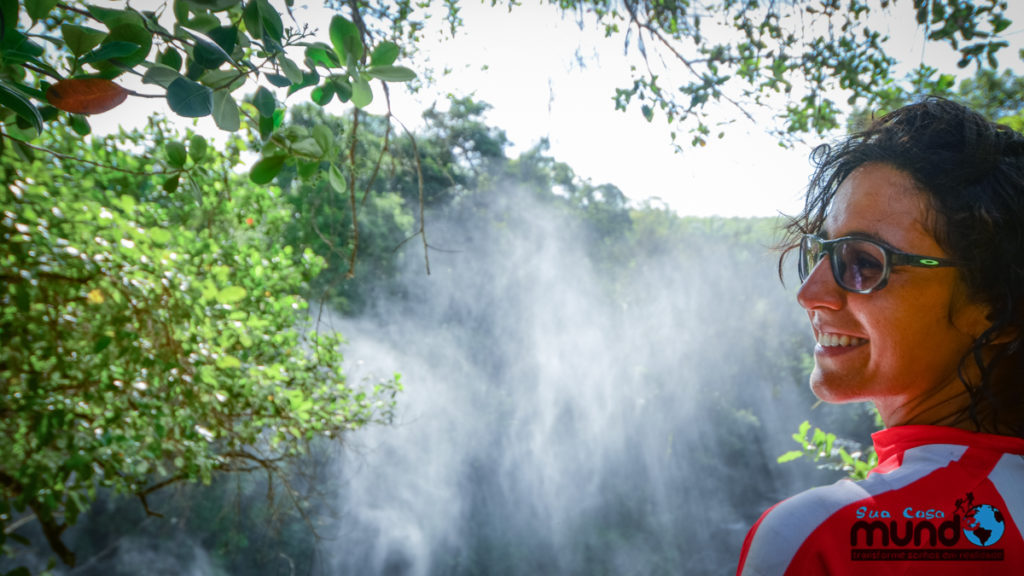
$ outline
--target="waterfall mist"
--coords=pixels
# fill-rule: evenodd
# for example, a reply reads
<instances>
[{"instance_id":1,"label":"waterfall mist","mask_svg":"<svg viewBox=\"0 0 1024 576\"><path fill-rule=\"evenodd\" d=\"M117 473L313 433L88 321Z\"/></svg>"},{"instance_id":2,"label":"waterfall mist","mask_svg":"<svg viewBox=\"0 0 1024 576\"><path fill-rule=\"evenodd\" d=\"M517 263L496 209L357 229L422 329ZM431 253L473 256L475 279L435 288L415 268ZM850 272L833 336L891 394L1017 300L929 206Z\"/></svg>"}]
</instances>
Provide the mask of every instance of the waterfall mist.
<instances>
[{"instance_id":1,"label":"waterfall mist","mask_svg":"<svg viewBox=\"0 0 1024 576\"><path fill-rule=\"evenodd\" d=\"M311 306L322 327L339 330L349 339L345 351L349 379L355 386L400 373L404 387L393 426L373 426L347 434L342 443L318 442L313 453L288 468L288 488L258 473L217 476L212 486L179 486L153 494L149 504L165 518L147 518L136 500L104 494L66 537L83 561L77 568L53 572L70 576L149 574L313 574L327 576L733 574L745 532L764 509L785 496L837 476L804 463L779 466L775 457L794 447L790 435L815 401L805 385L811 341L803 311L776 278L776 257L763 220L688 220L651 208L633 213L633 230L612 235L557 199L514 187L495 194L477 194L426 218L431 249L429 276L416 238L404 247L399 282L384 282L368 298L374 305L353 318ZM20 560L41 568L49 555L41 548ZM839 430L818 410L814 422Z\"/></svg>"},{"instance_id":2,"label":"waterfall mist","mask_svg":"<svg viewBox=\"0 0 1024 576\"><path fill-rule=\"evenodd\" d=\"M430 251L430 276L425 275L422 255L408 249L401 296L382 296L370 312L357 319L330 319L352 342L346 351L353 379L401 373L405 387L396 424L353 433L336 468L341 515L319 558L324 574L724 574L734 570L744 532L764 508L807 482L797 483L774 463L810 404L799 351L810 350L803 312L775 277L776 255L763 237L761 243L722 242L711 221L695 227L688 244L623 255L610 264L600 258L578 222L514 189L487 203L454 213L427 216L430 245L452 251Z\"/></svg>"}]
</instances>

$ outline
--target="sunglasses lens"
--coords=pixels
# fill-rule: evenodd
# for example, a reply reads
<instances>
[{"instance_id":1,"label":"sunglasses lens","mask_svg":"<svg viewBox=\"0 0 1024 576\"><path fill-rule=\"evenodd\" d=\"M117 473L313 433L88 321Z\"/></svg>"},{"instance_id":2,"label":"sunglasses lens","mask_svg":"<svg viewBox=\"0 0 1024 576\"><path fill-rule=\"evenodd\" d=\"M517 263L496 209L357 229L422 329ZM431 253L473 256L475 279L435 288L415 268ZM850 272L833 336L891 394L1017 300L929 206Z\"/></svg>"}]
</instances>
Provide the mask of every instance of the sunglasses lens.
<instances>
[{"instance_id":1,"label":"sunglasses lens","mask_svg":"<svg viewBox=\"0 0 1024 576\"><path fill-rule=\"evenodd\" d=\"M804 282L813 270L816 264L823 258L822 243L820 239L814 236L806 235L802 240L800 244L798 263L798 272L801 283Z\"/></svg>"},{"instance_id":2,"label":"sunglasses lens","mask_svg":"<svg viewBox=\"0 0 1024 576\"><path fill-rule=\"evenodd\" d=\"M871 290L881 283L885 274L885 253L881 248L873 243L855 240L842 242L835 246L834 257L832 264L835 277L840 286L850 291L861 292Z\"/></svg>"}]
</instances>

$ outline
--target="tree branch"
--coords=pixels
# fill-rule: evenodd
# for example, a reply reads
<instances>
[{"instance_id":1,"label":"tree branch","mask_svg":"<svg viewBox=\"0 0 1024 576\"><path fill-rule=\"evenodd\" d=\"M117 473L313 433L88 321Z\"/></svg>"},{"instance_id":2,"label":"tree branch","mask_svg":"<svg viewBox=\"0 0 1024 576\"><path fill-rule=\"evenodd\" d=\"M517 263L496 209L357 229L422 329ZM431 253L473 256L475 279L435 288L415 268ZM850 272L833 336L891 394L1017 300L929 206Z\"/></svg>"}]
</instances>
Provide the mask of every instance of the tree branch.
<instances>
[{"instance_id":1,"label":"tree branch","mask_svg":"<svg viewBox=\"0 0 1024 576\"><path fill-rule=\"evenodd\" d=\"M115 166L79 158L65 154L40 146L34 145L5 133L0 132L0 138L6 138L30 149L54 156L54 157L127 174L139 176L159 176L177 174L186 171L181 169L162 172L149 172L129 170Z\"/></svg>"},{"instance_id":2,"label":"tree branch","mask_svg":"<svg viewBox=\"0 0 1024 576\"><path fill-rule=\"evenodd\" d=\"M75 554L65 545L61 539L62 534L67 527L65 523L58 523L54 518L50 509L40 502L34 499L29 499L27 505L39 522L42 530L52 550L65 565L71 567L75 566ZM24 493L24 487L15 478L0 470L0 483L6 491L11 491L16 495Z\"/></svg>"},{"instance_id":3,"label":"tree branch","mask_svg":"<svg viewBox=\"0 0 1024 576\"><path fill-rule=\"evenodd\" d=\"M351 250L349 256L349 269L346 274L346 278L350 279L355 276L355 268L358 249L359 235L357 212L356 191L355 192L356 180L356 149L358 141L359 111L359 107L353 107L353 121L352 132L350 137L349 156L350 173L349 176L349 193L352 222L352 228L351 232L352 244Z\"/></svg>"},{"instance_id":4,"label":"tree branch","mask_svg":"<svg viewBox=\"0 0 1024 576\"><path fill-rule=\"evenodd\" d=\"M407 242L418 235L422 238L426 271L427 275L430 275L429 252L429 247L426 236L425 229L425 218L424 185L422 171L422 167L415 136L401 121L396 119L410 139L415 160L418 185L419 201L419 228L417 232L404 240L396 246L395 251L399 249Z\"/></svg>"},{"instance_id":5,"label":"tree branch","mask_svg":"<svg viewBox=\"0 0 1024 576\"><path fill-rule=\"evenodd\" d=\"M379 154L369 180L366 184L360 206L364 207L373 183L375 182L380 170L384 156L389 150L392 114L389 90L386 82L381 81L385 97L387 109L385 116L386 125L382 148Z\"/></svg>"}]
</instances>

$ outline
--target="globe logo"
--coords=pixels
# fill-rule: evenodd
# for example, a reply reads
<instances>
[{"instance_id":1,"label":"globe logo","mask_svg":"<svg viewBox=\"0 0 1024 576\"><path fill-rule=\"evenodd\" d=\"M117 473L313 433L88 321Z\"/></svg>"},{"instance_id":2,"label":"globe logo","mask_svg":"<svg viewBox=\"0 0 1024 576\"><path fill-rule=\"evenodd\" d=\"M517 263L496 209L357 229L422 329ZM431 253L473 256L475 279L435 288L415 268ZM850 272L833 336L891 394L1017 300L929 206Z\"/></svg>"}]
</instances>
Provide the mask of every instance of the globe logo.
<instances>
[{"instance_id":1,"label":"globe logo","mask_svg":"<svg viewBox=\"0 0 1024 576\"><path fill-rule=\"evenodd\" d=\"M1003 516L1000 510L984 503L972 508L966 513L966 525L964 533L968 540L978 546L986 547L991 546L1000 540L1004 532L1005 525Z\"/></svg>"}]
</instances>

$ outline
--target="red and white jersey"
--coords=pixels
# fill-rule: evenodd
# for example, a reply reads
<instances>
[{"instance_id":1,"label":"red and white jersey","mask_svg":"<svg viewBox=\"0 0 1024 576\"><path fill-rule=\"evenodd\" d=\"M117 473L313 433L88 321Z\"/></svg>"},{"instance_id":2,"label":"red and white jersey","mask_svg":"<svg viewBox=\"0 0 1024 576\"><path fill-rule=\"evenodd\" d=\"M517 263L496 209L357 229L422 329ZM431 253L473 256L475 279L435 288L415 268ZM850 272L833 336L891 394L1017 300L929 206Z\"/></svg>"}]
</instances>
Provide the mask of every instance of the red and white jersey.
<instances>
[{"instance_id":1,"label":"red and white jersey","mask_svg":"<svg viewBox=\"0 0 1024 576\"><path fill-rule=\"evenodd\" d=\"M872 436L880 463L863 482L842 480L834 484L805 491L779 503L764 513L747 535L740 558L738 576L869 574L873 576L918 574L931 576L951 574L1024 575L1024 439L971 432L942 426L900 426L878 432Z\"/></svg>"}]
</instances>

